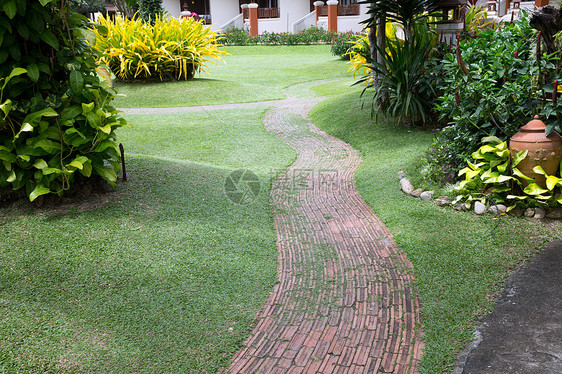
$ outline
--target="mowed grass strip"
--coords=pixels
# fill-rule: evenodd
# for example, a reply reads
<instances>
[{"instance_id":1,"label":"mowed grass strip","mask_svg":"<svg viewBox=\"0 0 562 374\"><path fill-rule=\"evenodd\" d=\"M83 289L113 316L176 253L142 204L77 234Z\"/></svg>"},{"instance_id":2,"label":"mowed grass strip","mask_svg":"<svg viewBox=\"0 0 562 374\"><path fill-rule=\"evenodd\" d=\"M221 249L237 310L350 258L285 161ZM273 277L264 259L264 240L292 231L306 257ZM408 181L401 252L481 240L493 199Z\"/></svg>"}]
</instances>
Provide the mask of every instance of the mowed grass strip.
<instances>
[{"instance_id":1,"label":"mowed grass strip","mask_svg":"<svg viewBox=\"0 0 562 374\"><path fill-rule=\"evenodd\" d=\"M294 160L294 152L264 130L261 121L264 108L254 110L222 111L163 116L159 115L128 116L134 127L120 132L126 150L129 181L119 183L117 190L92 201L49 209L31 208L24 202L0 209L0 373L212 373L226 366L249 332L253 321L271 290L276 278L277 251L269 200L269 182L272 176ZM254 202L246 205L235 205L224 193L224 182L231 171L243 168L258 174L262 189Z\"/></svg>"},{"instance_id":2,"label":"mowed grass strip","mask_svg":"<svg viewBox=\"0 0 562 374\"><path fill-rule=\"evenodd\" d=\"M132 83L117 82L115 86L120 96L114 101L114 105L120 108L192 106L254 102L272 100L279 100L285 97L282 90L294 84L325 79L347 78L351 80L352 74L347 72L348 66L346 62L331 54L329 45L313 45L309 46L230 46L225 49L229 54L224 57L224 62L218 62L216 66L210 65L210 76L200 72L193 80L177 82L147 83L138 82Z\"/></svg>"},{"instance_id":3,"label":"mowed grass strip","mask_svg":"<svg viewBox=\"0 0 562 374\"><path fill-rule=\"evenodd\" d=\"M421 299L425 350L421 368L424 373L451 372L455 356L472 337L477 317L491 310L494 298L498 293L510 271L542 247L545 241L561 233L559 225L521 218L503 217L499 226L495 229L497 221L491 216L477 216L471 213L458 212L449 207L442 207L406 196L400 191L397 173L417 159L431 143L431 132L414 129L404 129L382 121L377 124L371 120L369 110L361 110L361 102L356 94L347 94L322 102L313 109L310 116L315 125L327 132L349 143L362 153L363 161L356 175L357 186L362 196L392 232L396 241L413 264L416 282ZM371 108L368 101L364 107Z\"/></svg>"}]
</instances>

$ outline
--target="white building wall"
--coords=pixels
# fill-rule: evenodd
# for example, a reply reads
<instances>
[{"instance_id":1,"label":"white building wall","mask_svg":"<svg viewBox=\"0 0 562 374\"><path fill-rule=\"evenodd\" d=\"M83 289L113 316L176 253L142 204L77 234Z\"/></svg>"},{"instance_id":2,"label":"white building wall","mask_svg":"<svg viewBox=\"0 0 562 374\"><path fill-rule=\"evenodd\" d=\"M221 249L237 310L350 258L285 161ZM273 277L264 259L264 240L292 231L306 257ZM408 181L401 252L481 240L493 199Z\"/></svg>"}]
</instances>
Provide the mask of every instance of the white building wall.
<instances>
[{"instance_id":1,"label":"white building wall","mask_svg":"<svg viewBox=\"0 0 562 374\"><path fill-rule=\"evenodd\" d=\"M258 19L258 26L259 34L266 32L270 32L268 33L274 32L278 33L287 31L287 26L281 20L281 18L274 18L270 19Z\"/></svg>"},{"instance_id":2,"label":"white building wall","mask_svg":"<svg viewBox=\"0 0 562 374\"><path fill-rule=\"evenodd\" d=\"M278 0L280 9L280 25L281 29L280 32L290 32L293 23L294 23L310 12L310 6L309 1L305 0Z\"/></svg>"},{"instance_id":3,"label":"white building wall","mask_svg":"<svg viewBox=\"0 0 562 374\"><path fill-rule=\"evenodd\" d=\"M222 25L226 23L239 14L241 11L238 4L238 0L209 0L209 3L212 20L211 29L216 31Z\"/></svg>"},{"instance_id":4,"label":"white building wall","mask_svg":"<svg viewBox=\"0 0 562 374\"><path fill-rule=\"evenodd\" d=\"M292 25L297 21L310 12L310 5L308 0L278 0L280 17L271 19L259 19L259 33L268 32L291 32ZM215 30L237 16L240 12L238 0L209 0L210 11L212 18L211 29ZM367 18L366 13L368 5L360 4L361 14L358 16L352 16L338 17L338 31L342 32L349 31L360 32L364 26L358 22ZM163 0L163 7L172 17L179 17L181 9L180 0Z\"/></svg>"},{"instance_id":5,"label":"white building wall","mask_svg":"<svg viewBox=\"0 0 562 374\"><path fill-rule=\"evenodd\" d=\"M163 0L162 5L164 10L169 13L169 15L176 18L180 16L181 9L180 2L179 0Z\"/></svg>"}]
</instances>

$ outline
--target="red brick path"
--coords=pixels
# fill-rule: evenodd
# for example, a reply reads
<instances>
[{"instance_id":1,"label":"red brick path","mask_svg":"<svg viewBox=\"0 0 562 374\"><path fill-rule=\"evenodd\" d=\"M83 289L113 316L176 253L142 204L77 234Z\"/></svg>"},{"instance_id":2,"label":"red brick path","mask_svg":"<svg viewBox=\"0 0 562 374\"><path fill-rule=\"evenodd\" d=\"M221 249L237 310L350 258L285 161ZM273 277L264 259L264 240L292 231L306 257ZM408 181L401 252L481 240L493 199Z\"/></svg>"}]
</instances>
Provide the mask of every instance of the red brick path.
<instances>
[{"instance_id":1,"label":"red brick path","mask_svg":"<svg viewBox=\"0 0 562 374\"><path fill-rule=\"evenodd\" d=\"M354 173L361 160L358 152L345 143L322 132L304 120L310 104L295 104L273 109L268 112L264 121L267 128L299 153L296 162L274 181L272 193L279 250L278 282L258 317L254 328L243 349L236 355L230 368L229 373L416 373L423 346L420 340L421 331L418 300L412 287L411 266L394 242L390 233L357 192L354 181Z\"/></svg>"}]
</instances>

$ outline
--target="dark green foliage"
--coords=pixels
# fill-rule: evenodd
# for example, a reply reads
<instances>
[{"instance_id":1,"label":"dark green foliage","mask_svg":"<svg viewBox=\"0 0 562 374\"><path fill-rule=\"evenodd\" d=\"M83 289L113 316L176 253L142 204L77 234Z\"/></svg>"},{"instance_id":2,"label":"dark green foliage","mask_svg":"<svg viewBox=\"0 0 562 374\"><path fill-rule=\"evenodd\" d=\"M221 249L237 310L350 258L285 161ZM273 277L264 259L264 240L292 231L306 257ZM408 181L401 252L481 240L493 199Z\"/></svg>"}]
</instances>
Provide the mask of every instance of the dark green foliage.
<instances>
[{"instance_id":1,"label":"dark green foliage","mask_svg":"<svg viewBox=\"0 0 562 374\"><path fill-rule=\"evenodd\" d=\"M346 32L337 35L332 42L331 53L345 60L351 59L349 53L352 48L354 43L356 43L359 38L359 34L352 32Z\"/></svg>"},{"instance_id":2,"label":"dark green foliage","mask_svg":"<svg viewBox=\"0 0 562 374\"><path fill-rule=\"evenodd\" d=\"M251 37L249 35L246 31L238 28L228 28L225 32L221 41L224 45L256 45L260 44L265 45L303 45L318 44L322 43L327 44L332 43L338 34L331 31L326 31L322 29L314 28L307 29L295 34L287 33L289 32L275 33L265 32L257 36Z\"/></svg>"},{"instance_id":3,"label":"dark green foliage","mask_svg":"<svg viewBox=\"0 0 562 374\"><path fill-rule=\"evenodd\" d=\"M162 0L139 0L139 15L143 21L153 23L157 16L161 16L164 11L162 7Z\"/></svg>"},{"instance_id":4,"label":"dark green foliage","mask_svg":"<svg viewBox=\"0 0 562 374\"><path fill-rule=\"evenodd\" d=\"M405 41L387 38L386 43L386 49L382 50L379 46L375 46L377 53L382 56L383 63L375 62L367 55L367 61L372 67L373 72L363 77L361 81L365 81L370 83L366 91L374 87L373 106L373 114L376 107L399 123L410 124L416 124L425 123L432 109L432 103L438 91L436 84L439 80L440 64L435 63L441 54L441 45L434 46L437 37L429 28L425 21L421 21L413 28L414 32L411 38ZM376 78L372 79L373 74Z\"/></svg>"},{"instance_id":5,"label":"dark green foliage","mask_svg":"<svg viewBox=\"0 0 562 374\"><path fill-rule=\"evenodd\" d=\"M114 129L126 123L109 104L114 95L107 82L102 82L96 71L96 64L86 39L91 39L94 34L82 27L87 24L87 19L70 10L68 2L64 0L45 1L1 0L0 7L5 10L0 15L0 161L0 188L24 189L31 200L50 192L61 194L71 186L76 174L86 177L99 176L114 185L120 157L114 141Z\"/></svg>"},{"instance_id":6,"label":"dark green foliage","mask_svg":"<svg viewBox=\"0 0 562 374\"><path fill-rule=\"evenodd\" d=\"M359 2L370 5L367 13L371 16L364 22L369 27L375 27L380 17L384 17L387 22L392 22L397 23L403 26L405 31L406 39L409 39L413 32L414 26L417 22L425 19L431 16L436 16L437 6L438 0L366 0Z\"/></svg>"},{"instance_id":7,"label":"dark green foliage","mask_svg":"<svg viewBox=\"0 0 562 374\"><path fill-rule=\"evenodd\" d=\"M528 20L524 19L511 24L506 24L498 30L487 30L474 37L461 40L460 47L463 62L469 73L464 73L454 52L447 54L444 59L444 93L439 99L438 109L441 113L441 119L449 121L451 126L444 128L436 138L439 152L438 158L448 160L448 166L458 170L464 162L480 145L480 139L486 136L493 135L505 140L511 136L523 125L532 118L533 110L531 103L536 86L539 66L543 64L543 70L553 65L543 59L538 64L532 50L537 34L528 24ZM536 112L539 107L533 106Z\"/></svg>"}]
</instances>

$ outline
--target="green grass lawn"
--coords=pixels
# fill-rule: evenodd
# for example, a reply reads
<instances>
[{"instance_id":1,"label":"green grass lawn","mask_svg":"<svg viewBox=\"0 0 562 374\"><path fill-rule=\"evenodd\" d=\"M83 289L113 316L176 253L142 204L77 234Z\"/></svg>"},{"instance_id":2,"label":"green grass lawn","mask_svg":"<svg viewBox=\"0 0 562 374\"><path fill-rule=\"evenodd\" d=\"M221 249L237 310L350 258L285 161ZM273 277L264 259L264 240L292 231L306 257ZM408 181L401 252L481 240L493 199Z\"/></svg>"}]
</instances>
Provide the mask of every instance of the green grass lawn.
<instances>
[{"instance_id":1,"label":"green grass lawn","mask_svg":"<svg viewBox=\"0 0 562 374\"><path fill-rule=\"evenodd\" d=\"M129 181L120 183L116 191L100 197L100 201L51 209L34 209L23 203L0 210L0 369L0 373L212 373L225 366L249 332L253 319L265 301L276 278L276 241L268 199L269 181L272 175L291 163L295 156L293 151L264 130L261 121L264 108L253 110L219 111L178 116L149 115L128 117L134 128L120 130L120 140L126 145ZM257 201L247 205L235 205L224 194L225 179L231 171L246 167L259 176L262 188Z\"/></svg>"},{"instance_id":2,"label":"green grass lawn","mask_svg":"<svg viewBox=\"0 0 562 374\"><path fill-rule=\"evenodd\" d=\"M116 87L120 95L115 101L115 106L122 108L135 107L163 107L207 105L251 102L284 99L282 89L297 83L324 79L349 78L349 83L353 74L347 72L347 64L331 54L329 45L314 45L310 46L258 46L241 47L228 46L225 50L231 54L224 56L224 62L218 62L216 66L210 64L210 77L201 72L191 81L156 83L117 83Z\"/></svg>"},{"instance_id":3,"label":"green grass lawn","mask_svg":"<svg viewBox=\"0 0 562 374\"><path fill-rule=\"evenodd\" d=\"M431 132L403 129L385 123L375 124L370 118L369 110L360 110L361 106L356 94L347 94L325 101L313 108L310 116L315 124L329 133L348 142L362 153L363 161L356 175L357 186L362 196L393 233L397 242L413 264L418 289L421 297L424 341L426 345L422 363L423 373L450 372L455 356L472 337L477 317L489 311L493 305L493 298L500 290L509 272L535 252L550 238L561 234L560 225L549 225L536 220L505 217L495 231L496 220L490 216L480 217L470 213L458 212L450 208L441 207L406 196L399 190L398 171L417 160L431 142ZM496 245L491 235L495 233Z\"/></svg>"}]
</instances>

